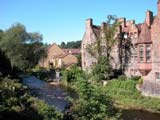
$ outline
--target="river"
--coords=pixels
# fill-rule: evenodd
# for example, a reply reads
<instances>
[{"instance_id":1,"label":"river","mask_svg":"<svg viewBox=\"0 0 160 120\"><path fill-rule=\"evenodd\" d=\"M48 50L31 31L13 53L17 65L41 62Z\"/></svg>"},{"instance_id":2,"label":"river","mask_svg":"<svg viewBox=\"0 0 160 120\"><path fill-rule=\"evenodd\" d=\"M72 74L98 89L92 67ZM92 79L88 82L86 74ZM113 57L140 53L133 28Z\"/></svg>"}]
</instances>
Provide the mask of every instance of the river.
<instances>
[{"instance_id":1,"label":"river","mask_svg":"<svg viewBox=\"0 0 160 120\"><path fill-rule=\"evenodd\" d=\"M77 96L75 92L72 91L74 90L68 89L67 89L64 87L57 85L59 86L53 86L48 83L44 81L40 80L33 76L26 76L28 77L23 77L23 84L29 87L30 89L30 94L33 96L37 97L42 100L43 100L48 104L57 108L58 110L63 111L67 103L68 103L65 98L68 96L73 97L71 98L76 98ZM122 119L125 120L160 120L160 114L148 112L149 111L135 110L122 110Z\"/></svg>"},{"instance_id":2,"label":"river","mask_svg":"<svg viewBox=\"0 0 160 120\"><path fill-rule=\"evenodd\" d=\"M43 100L48 104L55 107L59 110L61 111L64 110L65 107L68 103L66 99L67 96L69 96L73 98L76 98L77 97L76 93L72 90L68 88L63 87L59 85L54 86L44 81L40 80L33 76L25 76L27 77L23 77L22 82L24 85L28 86L30 90L30 94L33 96L37 97L42 100Z\"/></svg>"}]
</instances>

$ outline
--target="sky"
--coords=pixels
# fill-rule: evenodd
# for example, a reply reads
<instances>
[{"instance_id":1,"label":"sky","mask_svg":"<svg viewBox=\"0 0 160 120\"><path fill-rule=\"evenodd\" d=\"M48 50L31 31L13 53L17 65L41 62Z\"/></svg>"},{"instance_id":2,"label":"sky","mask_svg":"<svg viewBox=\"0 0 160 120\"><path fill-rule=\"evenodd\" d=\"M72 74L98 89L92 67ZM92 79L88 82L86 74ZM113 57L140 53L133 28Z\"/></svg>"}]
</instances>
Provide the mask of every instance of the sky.
<instances>
[{"instance_id":1,"label":"sky","mask_svg":"<svg viewBox=\"0 0 160 120\"><path fill-rule=\"evenodd\" d=\"M19 23L23 24L26 28L28 32L40 32L43 36L43 42L48 44L55 43L60 44L63 40L64 42L81 40L85 31L85 20L88 18L92 18L95 25L99 25L107 19L107 15L115 15L118 17L126 17L127 20L134 19L136 20L136 23L140 23L144 22L145 16L146 11L149 10L153 11L155 16L157 13L157 0L0 0L0 29L5 30L12 26L14 24Z\"/></svg>"}]
</instances>

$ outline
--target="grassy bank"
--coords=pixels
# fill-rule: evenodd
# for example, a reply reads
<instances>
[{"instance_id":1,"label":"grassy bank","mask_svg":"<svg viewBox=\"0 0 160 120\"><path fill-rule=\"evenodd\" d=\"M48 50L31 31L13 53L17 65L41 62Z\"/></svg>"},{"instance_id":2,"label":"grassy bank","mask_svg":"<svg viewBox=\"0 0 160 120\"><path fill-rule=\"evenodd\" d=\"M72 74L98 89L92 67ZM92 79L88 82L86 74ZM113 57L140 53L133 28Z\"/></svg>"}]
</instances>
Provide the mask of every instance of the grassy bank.
<instances>
[{"instance_id":1,"label":"grassy bank","mask_svg":"<svg viewBox=\"0 0 160 120\"><path fill-rule=\"evenodd\" d=\"M136 89L136 85L138 82L139 81L129 80L111 80L113 81L109 81L109 83L104 88L105 92L115 101L116 105L123 108L124 109L143 109L155 112L160 112L160 99L156 98L154 98L142 96L140 92Z\"/></svg>"}]
</instances>

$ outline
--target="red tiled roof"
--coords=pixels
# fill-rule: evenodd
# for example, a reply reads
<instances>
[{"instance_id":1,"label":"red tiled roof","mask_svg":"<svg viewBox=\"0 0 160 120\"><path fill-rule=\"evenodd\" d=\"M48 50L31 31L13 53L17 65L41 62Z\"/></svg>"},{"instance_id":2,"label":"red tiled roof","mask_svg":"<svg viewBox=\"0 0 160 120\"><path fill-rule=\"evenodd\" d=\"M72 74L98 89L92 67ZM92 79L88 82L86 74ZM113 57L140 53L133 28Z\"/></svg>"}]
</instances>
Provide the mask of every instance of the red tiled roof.
<instances>
[{"instance_id":1,"label":"red tiled roof","mask_svg":"<svg viewBox=\"0 0 160 120\"><path fill-rule=\"evenodd\" d=\"M137 44L149 43L153 42L151 40L151 33L150 29L146 23L145 22L142 26L141 31L139 38L137 42Z\"/></svg>"}]
</instances>

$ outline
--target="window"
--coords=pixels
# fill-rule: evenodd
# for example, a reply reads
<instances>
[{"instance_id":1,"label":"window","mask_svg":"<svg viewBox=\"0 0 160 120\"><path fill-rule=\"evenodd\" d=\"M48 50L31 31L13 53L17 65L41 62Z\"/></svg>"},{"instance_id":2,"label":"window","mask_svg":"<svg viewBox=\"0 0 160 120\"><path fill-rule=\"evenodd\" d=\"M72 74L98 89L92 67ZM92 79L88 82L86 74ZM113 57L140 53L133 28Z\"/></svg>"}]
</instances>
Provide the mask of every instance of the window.
<instances>
[{"instance_id":1,"label":"window","mask_svg":"<svg viewBox=\"0 0 160 120\"><path fill-rule=\"evenodd\" d=\"M155 75L156 80L160 80L160 72L156 72Z\"/></svg>"},{"instance_id":2,"label":"window","mask_svg":"<svg viewBox=\"0 0 160 120\"><path fill-rule=\"evenodd\" d=\"M140 45L139 48L139 61L142 62L144 61L144 57L143 56L144 52L143 49L143 45Z\"/></svg>"},{"instance_id":3,"label":"window","mask_svg":"<svg viewBox=\"0 0 160 120\"><path fill-rule=\"evenodd\" d=\"M151 45L150 44L146 44L146 62L151 62Z\"/></svg>"},{"instance_id":4,"label":"window","mask_svg":"<svg viewBox=\"0 0 160 120\"><path fill-rule=\"evenodd\" d=\"M138 58L136 55L135 58L135 62L139 61L137 60Z\"/></svg>"}]
</instances>

